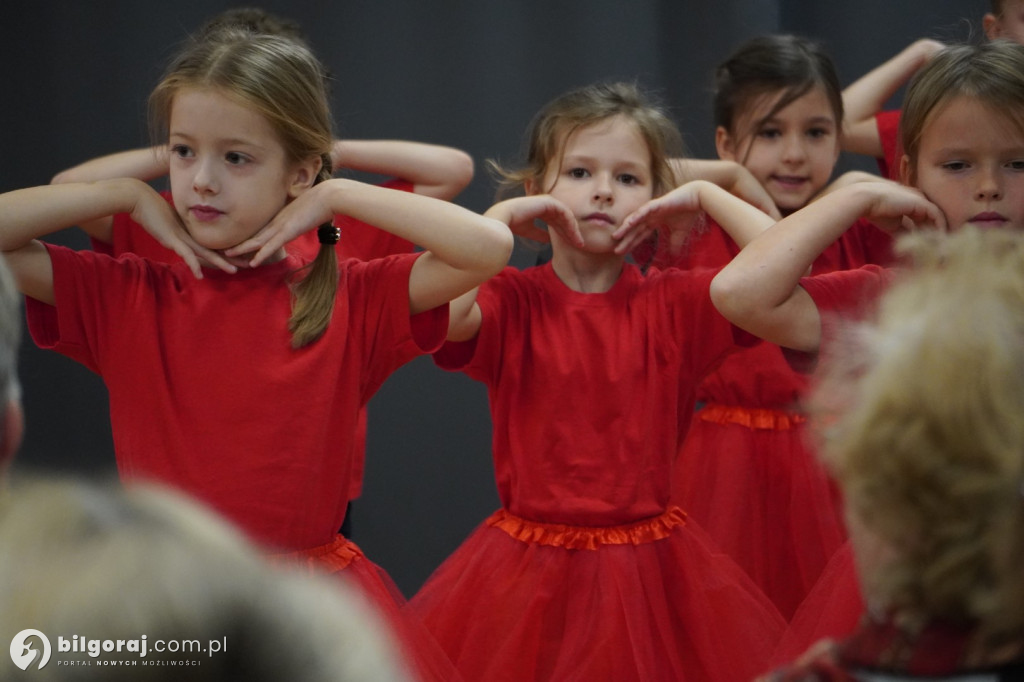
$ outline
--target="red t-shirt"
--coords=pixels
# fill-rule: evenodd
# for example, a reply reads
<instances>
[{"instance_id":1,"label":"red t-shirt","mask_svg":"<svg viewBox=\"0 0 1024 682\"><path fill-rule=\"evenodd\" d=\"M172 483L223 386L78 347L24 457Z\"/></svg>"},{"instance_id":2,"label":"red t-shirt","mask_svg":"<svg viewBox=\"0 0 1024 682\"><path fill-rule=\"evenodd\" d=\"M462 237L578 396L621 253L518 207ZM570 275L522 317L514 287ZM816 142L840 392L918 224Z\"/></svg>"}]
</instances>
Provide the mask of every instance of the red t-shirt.
<instances>
[{"instance_id":1,"label":"red t-shirt","mask_svg":"<svg viewBox=\"0 0 1024 682\"><path fill-rule=\"evenodd\" d=\"M529 520L589 526L616 525L660 515L669 505L672 462L688 427L697 382L740 342L749 343L751 338L728 323L711 304L708 287L715 272L651 271L645 275L628 263L614 286L606 293L583 294L566 287L549 264L521 271L511 268L481 286L477 299L483 315L481 330L474 341L447 344L433 357L442 368L461 371L488 385L493 429L493 452L498 488L504 506L513 514Z\"/></svg>"},{"instance_id":2,"label":"red t-shirt","mask_svg":"<svg viewBox=\"0 0 1024 682\"><path fill-rule=\"evenodd\" d=\"M893 180L899 180L900 166L903 153L899 131L901 116L901 109L877 113L875 119L880 141L883 149L883 157L877 160L881 175Z\"/></svg>"},{"instance_id":3,"label":"red t-shirt","mask_svg":"<svg viewBox=\"0 0 1024 682\"><path fill-rule=\"evenodd\" d=\"M352 475L357 414L390 373L414 356L437 349L447 333L447 306L410 317L407 280L416 255L405 255L367 262L343 261L333 318L323 337L304 348L293 351L287 326L292 297L285 278L302 263L294 257L232 275L209 268L198 281L183 263L160 264L127 254L120 259L48 245L54 276L55 307L27 299L29 329L38 346L55 349L102 375L108 390L115 452L123 479L153 478L192 493L237 523L256 540L286 552L330 543L342 522Z\"/></svg>"}]
</instances>

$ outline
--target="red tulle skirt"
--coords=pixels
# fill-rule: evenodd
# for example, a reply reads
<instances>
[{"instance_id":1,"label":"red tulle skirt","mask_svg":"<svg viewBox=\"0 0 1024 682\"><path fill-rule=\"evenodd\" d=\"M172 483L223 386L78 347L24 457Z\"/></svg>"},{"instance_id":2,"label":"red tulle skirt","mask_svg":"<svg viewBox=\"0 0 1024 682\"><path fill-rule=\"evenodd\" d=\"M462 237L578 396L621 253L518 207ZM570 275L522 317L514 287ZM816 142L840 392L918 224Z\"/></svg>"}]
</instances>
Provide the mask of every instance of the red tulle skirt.
<instances>
[{"instance_id":1,"label":"red tulle skirt","mask_svg":"<svg viewBox=\"0 0 1024 682\"><path fill-rule=\"evenodd\" d=\"M717 551L705 535L676 507L659 517L626 526L590 528L531 522L500 511L488 519L442 564L408 603L446 650L465 680L507 681L724 682L747 682L766 669L785 623L777 611L735 563Z\"/></svg>"},{"instance_id":2,"label":"red tulle skirt","mask_svg":"<svg viewBox=\"0 0 1024 682\"><path fill-rule=\"evenodd\" d=\"M405 658L408 668L414 672L420 682L462 682L451 660L423 624L405 609L405 598L386 572L367 558L352 541L338 535L332 543L319 547L288 554L271 556L272 562L291 568L317 573L335 574L341 579L360 590L390 628Z\"/></svg>"},{"instance_id":3,"label":"red tulle skirt","mask_svg":"<svg viewBox=\"0 0 1024 682\"><path fill-rule=\"evenodd\" d=\"M817 583L800 606L785 632L773 657L773 665L780 666L796 660L815 643L827 638L837 640L844 639L856 630L865 608L856 572L851 546L847 541L834 555Z\"/></svg>"},{"instance_id":4,"label":"red tulle skirt","mask_svg":"<svg viewBox=\"0 0 1024 682\"><path fill-rule=\"evenodd\" d=\"M820 462L804 443L803 416L774 410L708 405L697 412L673 472L673 498L704 528L721 550L733 557L776 606L784 618L790 618L821 575L822 570L846 537L838 490Z\"/></svg>"}]
</instances>

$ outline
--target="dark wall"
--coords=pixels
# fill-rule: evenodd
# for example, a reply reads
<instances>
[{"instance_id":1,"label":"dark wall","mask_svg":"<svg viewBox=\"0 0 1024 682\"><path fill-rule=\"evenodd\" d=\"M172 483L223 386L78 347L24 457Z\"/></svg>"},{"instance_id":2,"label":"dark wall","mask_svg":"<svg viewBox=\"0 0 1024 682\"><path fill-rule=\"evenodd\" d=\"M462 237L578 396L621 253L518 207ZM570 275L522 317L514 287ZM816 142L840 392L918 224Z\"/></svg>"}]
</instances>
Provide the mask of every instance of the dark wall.
<instances>
[{"instance_id":1,"label":"dark wall","mask_svg":"<svg viewBox=\"0 0 1024 682\"><path fill-rule=\"evenodd\" d=\"M334 77L333 106L340 136L409 139L459 146L477 159L478 177L457 202L480 212L488 207L493 189L482 166L485 158L516 159L527 122L543 103L568 88L597 80L634 79L659 92L677 117L693 155L713 155L713 129L708 108L711 68L741 41L760 33L795 32L824 40L847 83L921 36L965 39L988 7L984 0L860 0L853 2L741 0L666 0L662 1L570 0L471 1L364 0L345 2L266 2L264 8L299 21ZM233 3L190 0L155 3L121 0L97 3L4 1L0 8L0 191L48 182L53 173L91 157L147 143L143 101L174 47L188 32ZM496 504L489 450L489 417L484 389L462 376L443 373L422 357L398 371L372 401L365 492L354 508L353 535L369 556L385 567L409 594ZM104 475L114 470L104 389L98 378L63 357L25 345L21 367L29 431L17 467ZM79 234L66 230L53 241L85 247ZM512 263L524 267L536 254L518 248ZM863 161L843 159L843 166L865 166Z\"/></svg>"}]
</instances>

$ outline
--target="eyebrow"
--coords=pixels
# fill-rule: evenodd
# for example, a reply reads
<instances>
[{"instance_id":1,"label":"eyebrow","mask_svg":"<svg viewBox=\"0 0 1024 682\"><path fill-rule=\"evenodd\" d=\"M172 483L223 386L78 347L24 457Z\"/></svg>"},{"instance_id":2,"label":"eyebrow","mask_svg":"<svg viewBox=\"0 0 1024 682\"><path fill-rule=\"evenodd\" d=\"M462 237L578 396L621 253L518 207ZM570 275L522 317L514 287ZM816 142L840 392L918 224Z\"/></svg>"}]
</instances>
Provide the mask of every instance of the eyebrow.
<instances>
[{"instance_id":1,"label":"eyebrow","mask_svg":"<svg viewBox=\"0 0 1024 682\"><path fill-rule=\"evenodd\" d=\"M563 156L562 167L573 164L582 163L592 163L597 161L595 157L577 154ZM630 169L636 169L645 170L650 166L645 162L623 161L620 163L616 163L617 166L624 166Z\"/></svg>"},{"instance_id":2,"label":"eyebrow","mask_svg":"<svg viewBox=\"0 0 1024 682\"><path fill-rule=\"evenodd\" d=\"M243 146L263 150L264 146L251 141L240 138L230 138L222 140L218 140L218 143L231 147L234 146ZM187 133L171 131L169 134L169 138L177 137L186 141L193 141L195 138Z\"/></svg>"}]
</instances>

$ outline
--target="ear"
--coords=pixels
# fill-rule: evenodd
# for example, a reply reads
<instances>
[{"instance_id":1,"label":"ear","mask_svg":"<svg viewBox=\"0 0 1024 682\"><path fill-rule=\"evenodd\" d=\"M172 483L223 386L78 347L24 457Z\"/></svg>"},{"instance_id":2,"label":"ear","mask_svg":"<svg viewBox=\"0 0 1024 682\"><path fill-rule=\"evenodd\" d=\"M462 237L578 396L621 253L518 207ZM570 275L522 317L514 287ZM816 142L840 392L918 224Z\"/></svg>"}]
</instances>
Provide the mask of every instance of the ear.
<instances>
[{"instance_id":1,"label":"ear","mask_svg":"<svg viewBox=\"0 0 1024 682\"><path fill-rule=\"evenodd\" d=\"M722 126L717 126L715 133L715 144L717 153L720 159L732 161L737 161L735 141L729 132Z\"/></svg>"},{"instance_id":2,"label":"ear","mask_svg":"<svg viewBox=\"0 0 1024 682\"><path fill-rule=\"evenodd\" d=\"M21 444L24 431L24 419L22 406L18 400L11 400L6 403L3 414L3 429L0 433L0 473L14 456Z\"/></svg>"},{"instance_id":3,"label":"ear","mask_svg":"<svg viewBox=\"0 0 1024 682\"><path fill-rule=\"evenodd\" d=\"M323 165L323 160L318 156L302 161L298 162L293 169L288 192L289 197L293 199L313 185Z\"/></svg>"},{"instance_id":4,"label":"ear","mask_svg":"<svg viewBox=\"0 0 1024 682\"><path fill-rule=\"evenodd\" d=\"M914 173L908 156L904 154L900 159L899 175L901 183L912 188L914 185Z\"/></svg>"},{"instance_id":5,"label":"ear","mask_svg":"<svg viewBox=\"0 0 1024 682\"><path fill-rule=\"evenodd\" d=\"M993 13L987 13L983 16L982 23L983 29L989 41L990 40L997 40L1000 36L1000 26L998 18Z\"/></svg>"}]
</instances>

